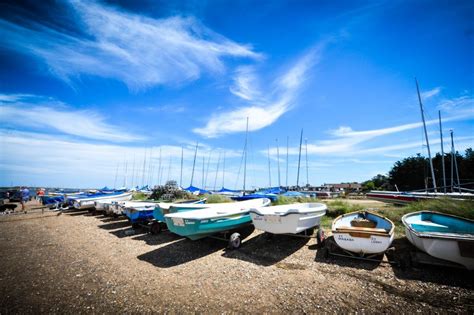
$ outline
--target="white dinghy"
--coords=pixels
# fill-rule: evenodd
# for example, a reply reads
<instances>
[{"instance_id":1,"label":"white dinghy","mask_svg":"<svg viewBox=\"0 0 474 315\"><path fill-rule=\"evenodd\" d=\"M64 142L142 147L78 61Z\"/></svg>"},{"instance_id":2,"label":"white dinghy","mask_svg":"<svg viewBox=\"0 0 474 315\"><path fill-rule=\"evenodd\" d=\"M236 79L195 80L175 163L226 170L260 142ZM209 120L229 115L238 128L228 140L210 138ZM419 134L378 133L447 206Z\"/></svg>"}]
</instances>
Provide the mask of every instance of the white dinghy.
<instances>
[{"instance_id":1,"label":"white dinghy","mask_svg":"<svg viewBox=\"0 0 474 315\"><path fill-rule=\"evenodd\" d=\"M272 234L296 234L320 225L321 218L324 216L327 210L327 205L320 203L297 203L295 204L283 205L266 207L252 208L250 210L251 219L256 228Z\"/></svg>"},{"instance_id":2,"label":"white dinghy","mask_svg":"<svg viewBox=\"0 0 474 315\"><path fill-rule=\"evenodd\" d=\"M360 255L375 255L384 253L390 246L394 237L394 223L388 219L377 214L366 211L360 211L342 215L338 217L333 221L332 228L332 232L334 240L339 247L347 252L354 253Z\"/></svg>"},{"instance_id":3,"label":"white dinghy","mask_svg":"<svg viewBox=\"0 0 474 315\"><path fill-rule=\"evenodd\" d=\"M402 217L402 221L405 226L406 236L411 243L419 249L434 257L456 263L464 266L469 270L474 270L474 221L456 216L430 211L422 211L408 214Z\"/></svg>"}]
</instances>

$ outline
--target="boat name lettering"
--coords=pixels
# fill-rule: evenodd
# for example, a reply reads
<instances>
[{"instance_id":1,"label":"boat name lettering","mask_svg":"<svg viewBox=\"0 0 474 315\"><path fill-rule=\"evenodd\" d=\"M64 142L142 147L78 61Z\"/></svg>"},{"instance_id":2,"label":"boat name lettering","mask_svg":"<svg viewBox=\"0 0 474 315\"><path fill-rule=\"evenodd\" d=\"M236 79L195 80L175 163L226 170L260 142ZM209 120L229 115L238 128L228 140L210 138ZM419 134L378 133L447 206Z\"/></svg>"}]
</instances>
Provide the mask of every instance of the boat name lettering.
<instances>
[{"instance_id":1,"label":"boat name lettering","mask_svg":"<svg viewBox=\"0 0 474 315\"><path fill-rule=\"evenodd\" d=\"M344 235L339 234L338 236L338 240L345 241L350 241L350 242L354 241L354 239L346 236Z\"/></svg>"},{"instance_id":2,"label":"boat name lettering","mask_svg":"<svg viewBox=\"0 0 474 315\"><path fill-rule=\"evenodd\" d=\"M381 241L380 241L373 237L371 237L371 243L376 244L380 244L383 242Z\"/></svg>"}]
</instances>

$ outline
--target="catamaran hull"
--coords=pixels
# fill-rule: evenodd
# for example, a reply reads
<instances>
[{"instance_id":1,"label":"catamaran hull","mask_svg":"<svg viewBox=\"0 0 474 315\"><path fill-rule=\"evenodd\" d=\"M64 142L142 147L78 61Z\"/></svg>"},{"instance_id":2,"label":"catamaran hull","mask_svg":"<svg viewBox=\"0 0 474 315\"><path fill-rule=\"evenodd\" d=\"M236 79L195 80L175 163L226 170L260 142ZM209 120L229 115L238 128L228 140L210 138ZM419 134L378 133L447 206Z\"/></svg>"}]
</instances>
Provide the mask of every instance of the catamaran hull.
<instances>
[{"instance_id":1,"label":"catamaran hull","mask_svg":"<svg viewBox=\"0 0 474 315\"><path fill-rule=\"evenodd\" d=\"M325 212L318 211L313 213L306 213L302 214L298 213L291 213L286 215L270 214L263 214L263 215L251 212L251 219L256 228L263 231L274 234L296 234L306 230L320 225L321 218Z\"/></svg>"},{"instance_id":2,"label":"catamaran hull","mask_svg":"<svg viewBox=\"0 0 474 315\"><path fill-rule=\"evenodd\" d=\"M469 270L474 270L474 240L466 240L446 239L430 237L422 237L413 232L412 230L406 227L405 231L407 239L416 247L422 251L434 257L463 265Z\"/></svg>"},{"instance_id":3,"label":"catamaran hull","mask_svg":"<svg viewBox=\"0 0 474 315\"><path fill-rule=\"evenodd\" d=\"M186 219L165 217L167 226L170 231L178 235L186 237L192 240L197 240L219 233L238 229L247 226L251 224L251 219L249 214L240 214L238 215L213 219Z\"/></svg>"}]
</instances>

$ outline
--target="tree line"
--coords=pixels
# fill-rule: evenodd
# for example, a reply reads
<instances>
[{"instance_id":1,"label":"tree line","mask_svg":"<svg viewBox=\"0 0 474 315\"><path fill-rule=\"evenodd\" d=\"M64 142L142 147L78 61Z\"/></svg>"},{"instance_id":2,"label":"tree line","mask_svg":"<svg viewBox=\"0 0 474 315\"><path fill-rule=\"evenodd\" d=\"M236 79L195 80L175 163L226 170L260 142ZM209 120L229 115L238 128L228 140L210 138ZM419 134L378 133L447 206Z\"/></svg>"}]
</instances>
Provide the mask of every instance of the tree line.
<instances>
[{"instance_id":1,"label":"tree line","mask_svg":"<svg viewBox=\"0 0 474 315\"><path fill-rule=\"evenodd\" d=\"M429 162L429 158L416 154L418 155L405 158L395 163L386 176L380 174L363 183L363 190L394 190L397 188L402 191L422 190L426 188L431 189L433 184ZM474 152L472 148L467 148L463 155L456 151L455 158L458 170L460 183L463 188L474 189ZM451 191L452 181L457 187L457 179L455 167L452 174L452 155L448 152L444 157L447 192ZM442 167L442 156L439 152L432 160L438 191L443 191L442 187L444 186Z\"/></svg>"}]
</instances>

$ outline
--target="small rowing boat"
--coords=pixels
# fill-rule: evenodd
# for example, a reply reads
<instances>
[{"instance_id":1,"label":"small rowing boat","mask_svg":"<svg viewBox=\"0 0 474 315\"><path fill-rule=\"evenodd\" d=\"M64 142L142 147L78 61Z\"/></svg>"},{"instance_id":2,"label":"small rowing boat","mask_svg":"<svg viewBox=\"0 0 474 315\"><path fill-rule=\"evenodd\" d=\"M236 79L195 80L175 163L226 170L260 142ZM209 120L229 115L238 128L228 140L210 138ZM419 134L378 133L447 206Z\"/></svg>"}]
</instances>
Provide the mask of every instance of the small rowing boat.
<instances>
[{"instance_id":1,"label":"small rowing boat","mask_svg":"<svg viewBox=\"0 0 474 315\"><path fill-rule=\"evenodd\" d=\"M474 221L456 216L430 211L422 211L408 214L402 217L402 221L405 227L406 236L411 243L419 249L434 257L463 265L465 267L470 270L474 270Z\"/></svg>"},{"instance_id":2,"label":"small rowing boat","mask_svg":"<svg viewBox=\"0 0 474 315\"><path fill-rule=\"evenodd\" d=\"M316 203L298 203L294 204L255 208L250 209L250 213L252 221L256 228L263 231L275 234L296 234L320 225L321 218L325 215L327 208L326 204Z\"/></svg>"},{"instance_id":3,"label":"small rowing boat","mask_svg":"<svg viewBox=\"0 0 474 315\"><path fill-rule=\"evenodd\" d=\"M361 255L371 255L384 253L388 249L392 242L394 237L394 226L393 222L386 218L374 213L366 211L359 211L342 215L336 218L332 224L332 232L334 240L339 247L348 252L355 253Z\"/></svg>"}]
</instances>

